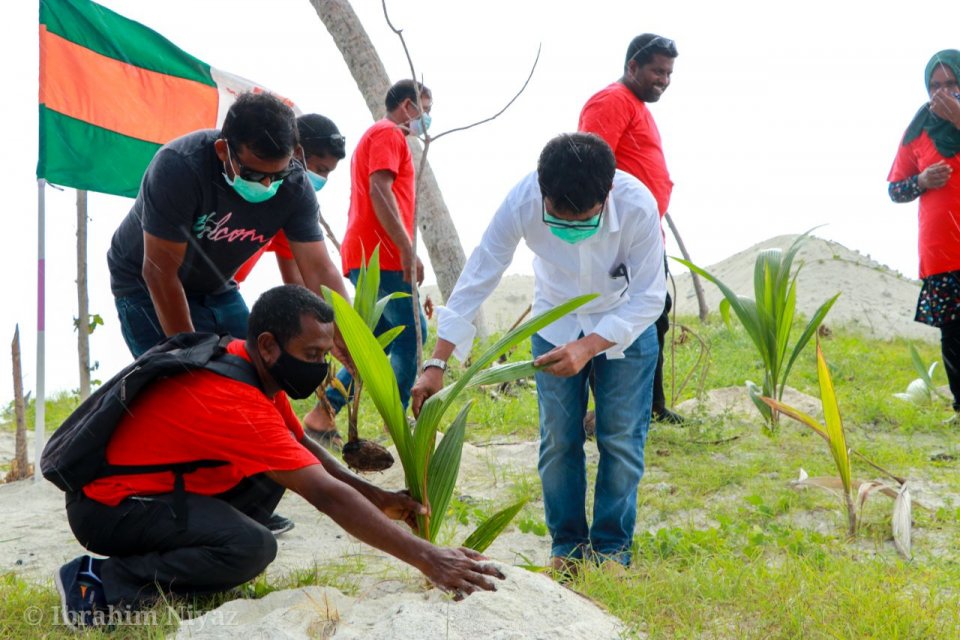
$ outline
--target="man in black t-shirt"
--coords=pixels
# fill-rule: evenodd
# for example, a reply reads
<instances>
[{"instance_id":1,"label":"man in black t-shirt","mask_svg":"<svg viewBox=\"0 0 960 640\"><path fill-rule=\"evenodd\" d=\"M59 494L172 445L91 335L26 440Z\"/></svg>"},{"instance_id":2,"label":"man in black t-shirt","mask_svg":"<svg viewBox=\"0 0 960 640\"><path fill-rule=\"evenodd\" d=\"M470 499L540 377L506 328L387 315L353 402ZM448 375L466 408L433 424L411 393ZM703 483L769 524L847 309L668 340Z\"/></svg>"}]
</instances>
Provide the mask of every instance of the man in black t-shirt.
<instances>
[{"instance_id":1,"label":"man in black t-shirt","mask_svg":"<svg viewBox=\"0 0 960 640\"><path fill-rule=\"evenodd\" d=\"M114 234L107 257L123 338L136 357L167 336L188 331L227 333L240 338L246 335L248 310L232 277L238 268L281 230L285 233L305 285L319 295L322 284L346 296L343 280L327 253L319 224L317 198L302 166L293 160L298 143L296 117L290 108L272 95L243 93L229 110L221 130L201 130L175 139L160 149L146 170L136 202ZM347 357L341 343L336 351Z\"/></svg>"}]
</instances>

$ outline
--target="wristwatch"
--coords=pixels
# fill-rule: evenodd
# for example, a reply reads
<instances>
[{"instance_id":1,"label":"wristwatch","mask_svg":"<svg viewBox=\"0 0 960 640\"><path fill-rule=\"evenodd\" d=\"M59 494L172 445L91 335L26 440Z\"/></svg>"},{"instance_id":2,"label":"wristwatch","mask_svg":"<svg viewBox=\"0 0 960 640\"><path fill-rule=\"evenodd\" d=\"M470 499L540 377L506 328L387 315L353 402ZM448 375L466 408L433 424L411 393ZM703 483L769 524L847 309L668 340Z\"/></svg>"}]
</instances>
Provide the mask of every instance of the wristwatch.
<instances>
[{"instance_id":1,"label":"wristwatch","mask_svg":"<svg viewBox=\"0 0 960 640\"><path fill-rule=\"evenodd\" d=\"M445 361L441 359L433 358L423 361L422 371L426 372L425 371L429 368L433 367L438 368L444 373L448 365Z\"/></svg>"}]
</instances>

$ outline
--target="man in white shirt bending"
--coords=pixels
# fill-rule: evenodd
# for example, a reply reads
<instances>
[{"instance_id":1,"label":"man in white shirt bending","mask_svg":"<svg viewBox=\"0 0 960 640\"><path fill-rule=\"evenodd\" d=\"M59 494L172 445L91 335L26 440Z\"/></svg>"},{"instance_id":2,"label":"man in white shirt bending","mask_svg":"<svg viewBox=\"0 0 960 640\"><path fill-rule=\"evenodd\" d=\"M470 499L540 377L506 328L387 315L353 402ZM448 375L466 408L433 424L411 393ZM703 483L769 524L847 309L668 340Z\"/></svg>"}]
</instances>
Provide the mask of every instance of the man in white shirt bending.
<instances>
[{"instance_id":1,"label":"man in white shirt bending","mask_svg":"<svg viewBox=\"0 0 960 640\"><path fill-rule=\"evenodd\" d=\"M446 306L439 309L437 346L412 390L414 414L441 386L447 359L453 354L462 360L469 352L476 331L471 320L499 282L522 238L534 255L535 283L534 313L541 313L579 294L598 293L599 297L541 330L531 339L535 360L541 440L538 469L542 481L547 524L552 537L551 564L558 572L574 573L583 561L629 565L637 508L637 488L644 469L644 447L651 414L652 383L658 352L655 324L665 300L664 254L657 204L649 190L637 178L616 169L614 156L606 142L591 133L562 134L545 145L535 172L522 179L508 194L467 263ZM586 411L588 380L592 370L596 379L596 438L600 455L595 490L593 521L588 527L585 504L587 482L582 422Z\"/></svg>"}]
</instances>

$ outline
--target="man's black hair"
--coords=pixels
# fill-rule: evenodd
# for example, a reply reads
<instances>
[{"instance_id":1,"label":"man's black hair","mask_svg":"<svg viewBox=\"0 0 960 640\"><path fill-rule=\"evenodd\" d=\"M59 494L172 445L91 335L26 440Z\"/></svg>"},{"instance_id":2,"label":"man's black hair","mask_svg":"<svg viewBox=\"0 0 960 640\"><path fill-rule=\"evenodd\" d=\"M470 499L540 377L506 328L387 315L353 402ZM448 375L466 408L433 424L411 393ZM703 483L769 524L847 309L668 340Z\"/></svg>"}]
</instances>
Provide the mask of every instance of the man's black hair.
<instances>
[{"instance_id":1,"label":"man's black hair","mask_svg":"<svg viewBox=\"0 0 960 640\"><path fill-rule=\"evenodd\" d=\"M624 64L624 71L626 71L630 61L635 60L639 66L645 65L653 59L654 55L659 54L672 58L676 58L679 55L674 41L655 34L645 33L634 38L628 46Z\"/></svg>"},{"instance_id":2,"label":"man's black hair","mask_svg":"<svg viewBox=\"0 0 960 640\"><path fill-rule=\"evenodd\" d=\"M538 163L538 178L541 194L550 200L555 209L565 213L582 213L604 201L611 189L616 167L614 155L608 144L598 136L588 133L560 134L548 142L541 153Z\"/></svg>"},{"instance_id":3,"label":"man's black hair","mask_svg":"<svg viewBox=\"0 0 960 640\"><path fill-rule=\"evenodd\" d=\"M236 101L230 106L222 127L221 134L233 148L234 152L239 152L241 147L245 146L256 156L264 160L278 160L291 156L297 144L298 138L295 114L291 108L273 95L266 93L245 92L239 95Z\"/></svg>"},{"instance_id":4,"label":"man's black hair","mask_svg":"<svg viewBox=\"0 0 960 640\"><path fill-rule=\"evenodd\" d=\"M247 337L247 344L254 348L258 336L265 332L271 333L281 347L285 348L291 339L301 334L302 330L301 318L305 314L312 316L322 323L333 322L334 316L332 307L312 291L299 285L281 285L264 292L253 305L249 315Z\"/></svg>"},{"instance_id":5,"label":"man's black hair","mask_svg":"<svg viewBox=\"0 0 960 640\"><path fill-rule=\"evenodd\" d=\"M327 117L317 114L306 114L298 117L296 121L301 145L308 156L331 156L339 160L345 158L345 140L334 122Z\"/></svg>"},{"instance_id":6,"label":"man's black hair","mask_svg":"<svg viewBox=\"0 0 960 640\"><path fill-rule=\"evenodd\" d=\"M397 81L388 91L385 98L385 106L387 111L390 112L397 108L408 98L416 104L418 95L422 97L432 98L431 91L421 83L408 79Z\"/></svg>"}]
</instances>

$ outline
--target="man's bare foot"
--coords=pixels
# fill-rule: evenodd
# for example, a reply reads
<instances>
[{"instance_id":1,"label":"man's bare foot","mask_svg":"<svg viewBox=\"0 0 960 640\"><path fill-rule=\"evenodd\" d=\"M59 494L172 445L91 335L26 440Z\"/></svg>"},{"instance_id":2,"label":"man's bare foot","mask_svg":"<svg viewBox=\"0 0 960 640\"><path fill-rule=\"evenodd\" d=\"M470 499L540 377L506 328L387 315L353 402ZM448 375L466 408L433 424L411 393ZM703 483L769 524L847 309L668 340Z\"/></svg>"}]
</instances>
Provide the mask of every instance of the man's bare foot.
<instances>
[{"instance_id":1,"label":"man's bare foot","mask_svg":"<svg viewBox=\"0 0 960 640\"><path fill-rule=\"evenodd\" d=\"M312 410L305 415L303 419L303 426L313 431L328 431L336 429L335 416L329 408L321 406L318 402Z\"/></svg>"},{"instance_id":2,"label":"man's bare foot","mask_svg":"<svg viewBox=\"0 0 960 640\"><path fill-rule=\"evenodd\" d=\"M343 441L336 429L335 418L332 408L323 406L319 403L304 417L303 422L306 434L322 446L336 452L342 451Z\"/></svg>"}]
</instances>

